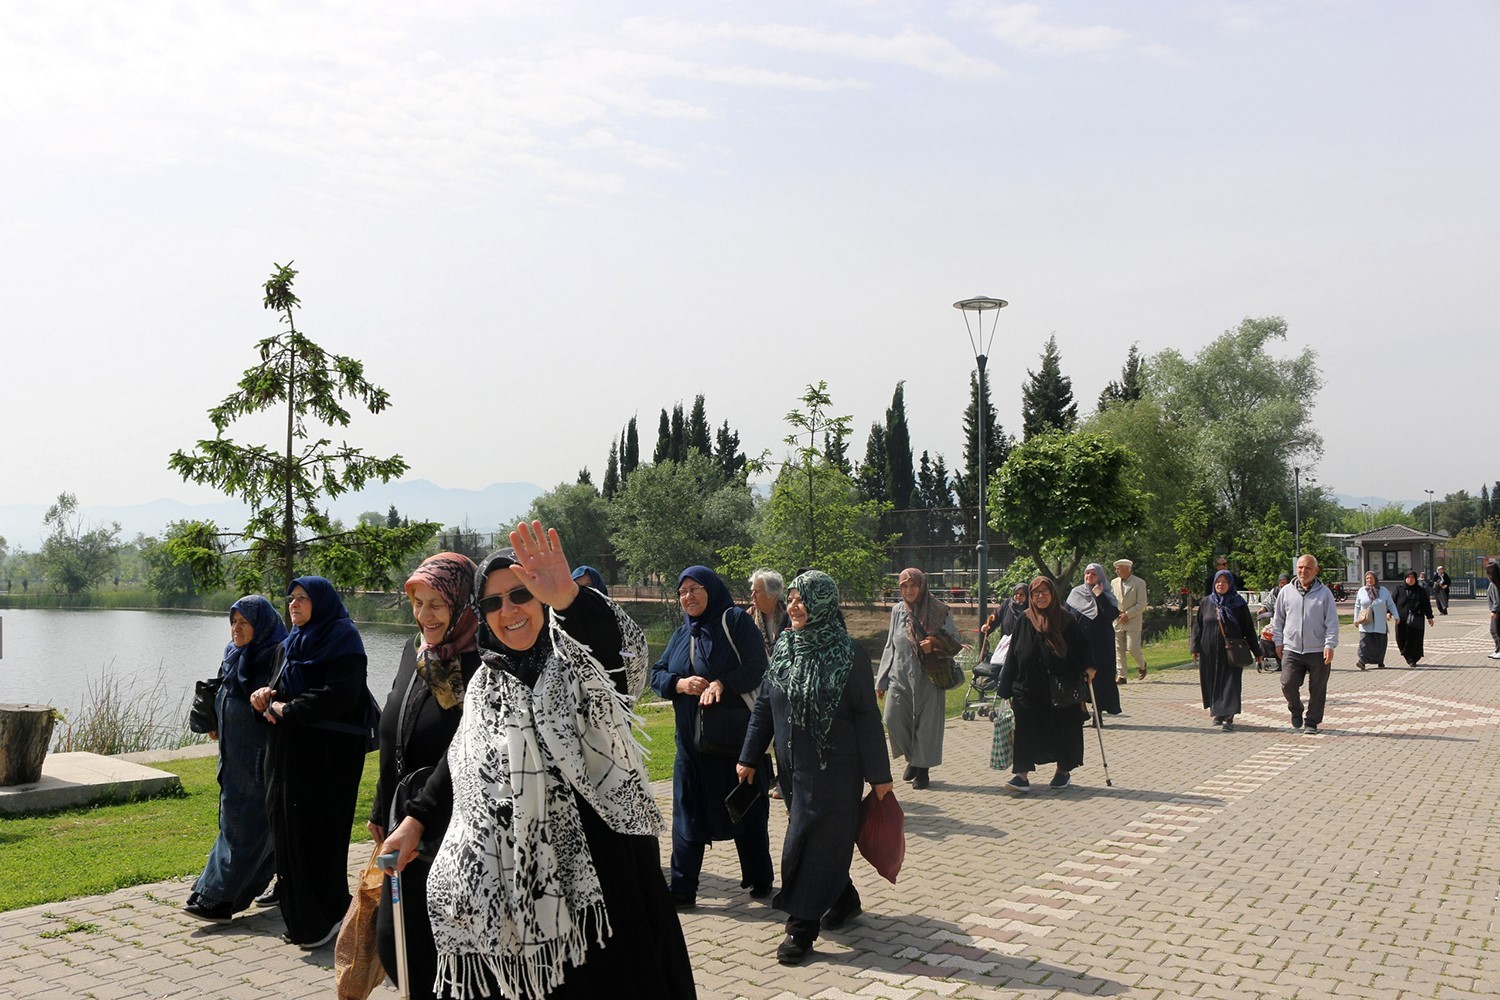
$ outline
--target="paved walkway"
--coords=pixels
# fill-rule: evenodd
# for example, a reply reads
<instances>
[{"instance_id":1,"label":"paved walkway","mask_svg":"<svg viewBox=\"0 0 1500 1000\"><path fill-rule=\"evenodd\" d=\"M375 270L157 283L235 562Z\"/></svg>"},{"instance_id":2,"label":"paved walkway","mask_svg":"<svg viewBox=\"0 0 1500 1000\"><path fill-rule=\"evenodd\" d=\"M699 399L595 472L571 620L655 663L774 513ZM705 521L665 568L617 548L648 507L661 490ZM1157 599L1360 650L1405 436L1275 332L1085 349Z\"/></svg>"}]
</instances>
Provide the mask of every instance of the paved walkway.
<instances>
[{"instance_id":1,"label":"paved walkway","mask_svg":"<svg viewBox=\"0 0 1500 1000\"><path fill-rule=\"evenodd\" d=\"M1500 663L1488 660L1487 616L1471 602L1461 602L1429 632L1430 661L1417 670L1355 671L1352 640L1338 650L1323 734L1293 734L1274 676L1246 672L1246 711L1230 735L1213 729L1198 704L1196 674L1177 670L1123 689L1126 713L1103 731L1114 787L1106 788L1092 731L1075 788L1016 800L998 791L1005 776L987 769L989 724L950 720L945 763L928 791L897 790L907 814L908 852L898 885L886 884L856 855L855 877L868 912L848 930L824 935L807 965L787 970L774 962L782 916L740 890L732 845L710 851L698 909L683 916L702 998L1135 997L1493 997L1500 993L1498 929L1500 880ZM0 921L0 997L331 997L331 950L307 954L277 941L283 926L274 910L207 927L178 911L187 885L172 881L8 913Z\"/></svg>"}]
</instances>

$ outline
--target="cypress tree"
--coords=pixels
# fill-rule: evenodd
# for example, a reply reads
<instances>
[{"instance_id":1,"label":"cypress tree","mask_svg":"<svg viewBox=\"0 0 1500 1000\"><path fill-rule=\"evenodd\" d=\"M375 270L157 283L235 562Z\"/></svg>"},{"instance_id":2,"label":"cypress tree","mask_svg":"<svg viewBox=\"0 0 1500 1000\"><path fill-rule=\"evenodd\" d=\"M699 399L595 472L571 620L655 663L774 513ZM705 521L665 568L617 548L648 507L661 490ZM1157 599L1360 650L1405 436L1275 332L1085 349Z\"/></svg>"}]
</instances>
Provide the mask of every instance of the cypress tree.
<instances>
[{"instance_id":1,"label":"cypress tree","mask_svg":"<svg viewBox=\"0 0 1500 1000\"><path fill-rule=\"evenodd\" d=\"M866 501L889 501L888 485L885 478L886 452L884 428L876 422L871 428L864 461L861 465L857 479L862 497Z\"/></svg>"},{"instance_id":2,"label":"cypress tree","mask_svg":"<svg viewBox=\"0 0 1500 1000\"><path fill-rule=\"evenodd\" d=\"M889 500L897 511L912 508L915 488L912 452L904 404L904 382L897 382L891 405L886 411L885 440L885 477Z\"/></svg>"},{"instance_id":3,"label":"cypress tree","mask_svg":"<svg viewBox=\"0 0 1500 1000\"><path fill-rule=\"evenodd\" d=\"M952 488L957 494L958 504L966 508L974 508L978 502L978 472L979 388L977 374L970 372L970 401L963 418L965 437L963 475L952 475ZM1004 432L998 421L996 409L991 402L989 394L990 380L986 377L984 405L985 471L986 477L992 477L1007 458L1013 442Z\"/></svg>"},{"instance_id":4,"label":"cypress tree","mask_svg":"<svg viewBox=\"0 0 1500 1000\"><path fill-rule=\"evenodd\" d=\"M668 458L672 461L681 462L687 458L687 450L685 419L682 405L679 401L673 408L670 420L670 434Z\"/></svg>"},{"instance_id":5,"label":"cypress tree","mask_svg":"<svg viewBox=\"0 0 1500 1000\"><path fill-rule=\"evenodd\" d=\"M667 409L663 408L660 415L658 437L653 454L653 464L659 464L671 458L672 437L671 432L670 420Z\"/></svg>"},{"instance_id":6,"label":"cypress tree","mask_svg":"<svg viewBox=\"0 0 1500 1000\"><path fill-rule=\"evenodd\" d=\"M847 444L846 435L842 426L825 432L823 455L828 464L837 469L845 475L852 477L852 467L847 454Z\"/></svg>"},{"instance_id":7,"label":"cypress tree","mask_svg":"<svg viewBox=\"0 0 1500 1000\"><path fill-rule=\"evenodd\" d=\"M621 481L622 485L628 476L638 468L640 459L637 418L633 415L628 422L621 452Z\"/></svg>"},{"instance_id":8,"label":"cypress tree","mask_svg":"<svg viewBox=\"0 0 1500 1000\"><path fill-rule=\"evenodd\" d=\"M737 432L731 431L727 419L716 433L716 443L713 456L715 466L726 483L735 482L744 482L747 464L745 455L740 450L740 439Z\"/></svg>"},{"instance_id":9,"label":"cypress tree","mask_svg":"<svg viewBox=\"0 0 1500 1000\"><path fill-rule=\"evenodd\" d=\"M1028 371L1028 380L1023 387L1023 440L1028 440L1037 435L1052 430L1071 431L1076 423L1077 407L1072 390L1071 379L1061 374L1059 354L1055 336L1050 336L1042 355L1042 365L1038 372Z\"/></svg>"},{"instance_id":10,"label":"cypress tree","mask_svg":"<svg viewBox=\"0 0 1500 1000\"><path fill-rule=\"evenodd\" d=\"M576 484L593 486L591 475L589 470L586 465L579 471Z\"/></svg>"},{"instance_id":11,"label":"cypress tree","mask_svg":"<svg viewBox=\"0 0 1500 1000\"><path fill-rule=\"evenodd\" d=\"M606 499L612 499L618 490L620 483L617 443L612 441L609 452L605 474L601 490L602 496Z\"/></svg>"},{"instance_id":12,"label":"cypress tree","mask_svg":"<svg viewBox=\"0 0 1500 1000\"><path fill-rule=\"evenodd\" d=\"M695 448L706 457L712 457L714 453L712 447L711 432L706 415L705 397L700 393L695 399L687 422L685 456L687 449Z\"/></svg>"}]
</instances>

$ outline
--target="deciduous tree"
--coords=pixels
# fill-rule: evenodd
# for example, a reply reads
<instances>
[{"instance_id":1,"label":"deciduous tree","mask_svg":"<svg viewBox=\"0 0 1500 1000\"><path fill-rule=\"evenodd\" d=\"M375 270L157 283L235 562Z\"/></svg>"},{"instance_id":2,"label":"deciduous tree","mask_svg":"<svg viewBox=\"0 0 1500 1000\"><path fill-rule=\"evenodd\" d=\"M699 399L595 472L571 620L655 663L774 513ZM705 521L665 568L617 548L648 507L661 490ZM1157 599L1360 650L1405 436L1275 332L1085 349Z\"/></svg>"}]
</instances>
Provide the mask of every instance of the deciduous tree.
<instances>
[{"instance_id":1,"label":"deciduous tree","mask_svg":"<svg viewBox=\"0 0 1500 1000\"><path fill-rule=\"evenodd\" d=\"M120 526L116 521L107 526L85 523L74 494L63 492L44 515L44 523L50 530L36 558L41 573L58 590L74 595L90 589L115 569L118 555Z\"/></svg>"}]
</instances>

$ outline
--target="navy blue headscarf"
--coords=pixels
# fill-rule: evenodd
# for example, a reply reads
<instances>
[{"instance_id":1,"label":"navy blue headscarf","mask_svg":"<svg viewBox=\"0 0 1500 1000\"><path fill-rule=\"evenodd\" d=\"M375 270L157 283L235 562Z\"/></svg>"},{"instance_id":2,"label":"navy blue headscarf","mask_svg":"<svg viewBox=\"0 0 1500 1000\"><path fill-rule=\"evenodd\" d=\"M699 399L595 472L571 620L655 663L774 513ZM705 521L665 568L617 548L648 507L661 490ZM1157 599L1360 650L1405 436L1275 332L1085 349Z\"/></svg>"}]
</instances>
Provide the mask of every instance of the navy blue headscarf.
<instances>
[{"instance_id":1,"label":"navy blue headscarf","mask_svg":"<svg viewBox=\"0 0 1500 1000\"><path fill-rule=\"evenodd\" d=\"M608 587L599 571L589 565L579 565L571 574L573 580L581 586L586 586L597 590L606 595L608 594Z\"/></svg>"},{"instance_id":2,"label":"navy blue headscarf","mask_svg":"<svg viewBox=\"0 0 1500 1000\"><path fill-rule=\"evenodd\" d=\"M306 625L294 627L284 642L287 653L287 662L278 691L286 699L294 698L305 690L307 668L323 664L347 655L363 655L365 650L359 633L332 584L327 579L317 576L305 576L294 579L287 587L288 596L296 586L301 586L311 599L311 615Z\"/></svg>"},{"instance_id":3,"label":"navy blue headscarf","mask_svg":"<svg viewBox=\"0 0 1500 1000\"><path fill-rule=\"evenodd\" d=\"M1221 612L1231 612L1240 608L1247 608L1248 606L1245 600L1235 589L1235 582L1233 573L1226 569L1222 569L1214 574L1213 583L1215 588L1218 581L1219 577L1226 577L1229 581L1230 586L1227 594L1219 594L1216 589L1210 590L1210 596Z\"/></svg>"},{"instance_id":4,"label":"navy blue headscarf","mask_svg":"<svg viewBox=\"0 0 1500 1000\"><path fill-rule=\"evenodd\" d=\"M679 575L678 586L685 580L690 579L703 586L707 593L707 603L704 611L695 617L683 614L684 623L689 626L691 635L696 643L699 655L705 668L713 648L714 636L722 634L721 622L726 611L735 605L727 587L716 573L705 566L696 565L687 568ZM697 664L693 668L697 673Z\"/></svg>"},{"instance_id":5,"label":"navy blue headscarf","mask_svg":"<svg viewBox=\"0 0 1500 1000\"><path fill-rule=\"evenodd\" d=\"M235 646L231 641L226 647L221 667L221 678L229 687L231 694L246 700L254 689L265 685L269 680L268 674L252 671L268 648L284 641L288 633L284 623L272 604L261 595L250 595L237 600L230 610L231 619L236 611L248 622L253 631L251 641L243 648Z\"/></svg>"}]
</instances>

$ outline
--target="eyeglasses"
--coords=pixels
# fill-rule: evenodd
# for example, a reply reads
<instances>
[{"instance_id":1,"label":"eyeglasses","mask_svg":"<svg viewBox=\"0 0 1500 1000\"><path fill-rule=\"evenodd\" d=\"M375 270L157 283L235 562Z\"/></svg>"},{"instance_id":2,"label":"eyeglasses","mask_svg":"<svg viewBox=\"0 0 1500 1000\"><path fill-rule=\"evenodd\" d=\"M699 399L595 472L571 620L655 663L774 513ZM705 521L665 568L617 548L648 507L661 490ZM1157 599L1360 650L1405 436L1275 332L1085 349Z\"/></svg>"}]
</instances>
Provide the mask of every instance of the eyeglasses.
<instances>
[{"instance_id":1,"label":"eyeglasses","mask_svg":"<svg viewBox=\"0 0 1500 1000\"><path fill-rule=\"evenodd\" d=\"M529 603L534 599L534 595L525 587L519 587L507 592L485 597L478 602L479 609L483 615L499 611L503 606L504 601L508 598L513 605L520 606Z\"/></svg>"},{"instance_id":2,"label":"eyeglasses","mask_svg":"<svg viewBox=\"0 0 1500 1000\"><path fill-rule=\"evenodd\" d=\"M679 598L683 598L699 594L706 594L706 589L700 586L691 585L679 589L678 594Z\"/></svg>"},{"instance_id":3,"label":"eyeglasses","mask_svg":"<svg viewBox=\"0 0 1500 1000\"><path fill-rule=\"evenodd\" d=\"M295 594L288 597L288 604L305 604L310 602L310 596L304 594L299 596Z\"/></svg>"}]
</instances>

